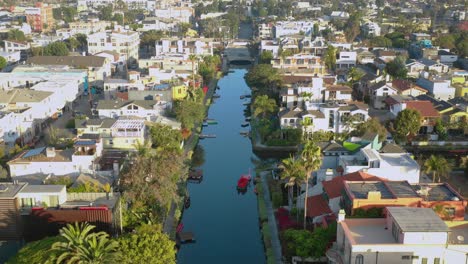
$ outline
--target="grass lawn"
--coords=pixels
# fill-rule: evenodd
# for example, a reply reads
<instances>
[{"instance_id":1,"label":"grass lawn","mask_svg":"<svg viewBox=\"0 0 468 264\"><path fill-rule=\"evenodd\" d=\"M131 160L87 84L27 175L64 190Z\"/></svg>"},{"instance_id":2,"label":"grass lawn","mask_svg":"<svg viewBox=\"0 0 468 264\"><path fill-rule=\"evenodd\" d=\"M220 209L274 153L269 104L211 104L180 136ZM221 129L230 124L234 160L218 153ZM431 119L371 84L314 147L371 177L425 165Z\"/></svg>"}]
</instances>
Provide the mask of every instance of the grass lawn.
<instances>
[{"instance_id":1,"label":"grass lawn","mask_svg":"<svg viewBox=\"0 0 468 264\"><path fill-rule=\"evenodd\" d=\"M354 151L360 147L361 147L361 145L350 142L345 141L343 144L343 147L350 151Z\"/></svg>"}]
</instances>

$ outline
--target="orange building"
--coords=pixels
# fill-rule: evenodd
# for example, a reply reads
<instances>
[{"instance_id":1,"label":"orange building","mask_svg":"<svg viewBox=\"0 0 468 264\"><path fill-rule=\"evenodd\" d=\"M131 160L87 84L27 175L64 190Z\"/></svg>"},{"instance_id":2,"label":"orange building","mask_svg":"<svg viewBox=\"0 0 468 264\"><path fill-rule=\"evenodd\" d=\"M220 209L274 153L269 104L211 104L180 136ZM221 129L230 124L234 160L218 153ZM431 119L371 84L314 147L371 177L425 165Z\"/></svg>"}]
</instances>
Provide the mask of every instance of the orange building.
<instances>
[{"instance_id":1,"label":"orange building","mask_svg":"<svg viewBox=\"0 0 468 264\"><path fill-rule=\"evenodd\" d=\"M425 184L421 183L412 185L405 181L345 181L343 190L342 203L344 208L348 214L352 215L356 209L384 208L390 206L412 207L433 208L440 217L446 220L464 220L467 201L448 184L444 183Z\"/></svg>"},{"instance_id":2,"label":"orange building","mask_svg":"<svg viewBox=\"0 0 468 264\"><path fill-rule=\"evenodd\" d=\"M31 27L32 31L39 32L47 31L51 30L54 26L55 21L53 17L53 10L52 6L48 6L48 5L41 2L37 2L34 7L26 8L25 11L27 22Z\"/></svg>"}]
</instances>

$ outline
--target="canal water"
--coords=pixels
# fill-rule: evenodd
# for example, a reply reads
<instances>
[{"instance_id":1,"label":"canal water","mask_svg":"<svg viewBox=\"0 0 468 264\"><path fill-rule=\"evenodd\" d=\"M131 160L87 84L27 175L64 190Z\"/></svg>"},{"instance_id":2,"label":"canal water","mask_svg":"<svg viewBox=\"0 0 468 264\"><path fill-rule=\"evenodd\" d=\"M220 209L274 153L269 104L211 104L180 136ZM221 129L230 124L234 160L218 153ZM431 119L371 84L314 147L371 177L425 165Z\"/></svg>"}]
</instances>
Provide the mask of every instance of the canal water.
<instances>
[{"instance_id":1,"label":"canal water","mask_svg":"<svg viewBox=\"0 0 468 264\"><path fill-rule=\"evenodd\" d=\"M203 181L199 184L189 183L188 188L191 199L191 207L185 210L182 220L184 231L193 231L196 243L182 245L178 255L178 263L183 264L213 263L234 264L246 263L259 264L265 263L265 256L259 227L256 196L252 182L245 194L239 194L236 188L237 181L242 174L246 174L251 168L254 177L254 167L251 161L253 155L250 140L246 137L241 136L239 132L250 129L240 127L245 120L244 111L244 103L251 99L240 100L240 95L251 93L244 80L247 69L231 69L230 72L217 82L220 88L217 92L220 96L210 107L208 117L217 120L218 124L205 127L202 133L209 134L215 134L216 138L202 139L199 143L205 150L205 163L201 168L204 174Z\"/></svg>"}]
</instances>

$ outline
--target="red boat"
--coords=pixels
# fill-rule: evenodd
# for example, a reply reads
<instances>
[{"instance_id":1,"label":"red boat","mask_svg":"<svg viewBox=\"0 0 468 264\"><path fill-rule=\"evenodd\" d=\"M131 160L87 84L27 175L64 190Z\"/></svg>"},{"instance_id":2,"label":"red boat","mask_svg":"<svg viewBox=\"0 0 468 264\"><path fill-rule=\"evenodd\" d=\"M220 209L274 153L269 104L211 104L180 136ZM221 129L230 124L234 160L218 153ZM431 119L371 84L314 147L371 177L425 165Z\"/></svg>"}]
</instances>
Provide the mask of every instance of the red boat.
<instances>
[{"instance_id":1,"label":"red boat","mask_svg":"<svg viewBox=\"0 0 468 264\"><path fill-rule=\"evenodd\" d=\"M240 179L238 180L237 187L240 190L245 190L248 186L250 182L251 179L250 170L249 168L249 174L241 175Z\"/></svg>"}]
</instances>

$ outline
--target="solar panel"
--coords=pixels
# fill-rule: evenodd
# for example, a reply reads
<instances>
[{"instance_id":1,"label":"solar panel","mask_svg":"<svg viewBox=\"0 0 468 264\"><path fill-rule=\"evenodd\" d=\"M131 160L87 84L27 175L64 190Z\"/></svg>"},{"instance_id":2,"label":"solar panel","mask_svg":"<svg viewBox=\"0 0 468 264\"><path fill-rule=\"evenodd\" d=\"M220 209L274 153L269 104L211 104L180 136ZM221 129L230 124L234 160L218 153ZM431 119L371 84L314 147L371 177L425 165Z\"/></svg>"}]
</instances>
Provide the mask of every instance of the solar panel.
<instances>
[{"instance_id":1,"label":"solar panel","mask_svg":"<svg viewBox=\"0 0 468 264\"><path fill-rule=\"evenodd\" d=\"M40 147L42 148L38 148L30 150L23 156L23 158L27 158L36 156L42 153L45 149L45 147Z\"/></svg>"}]
</instances>

